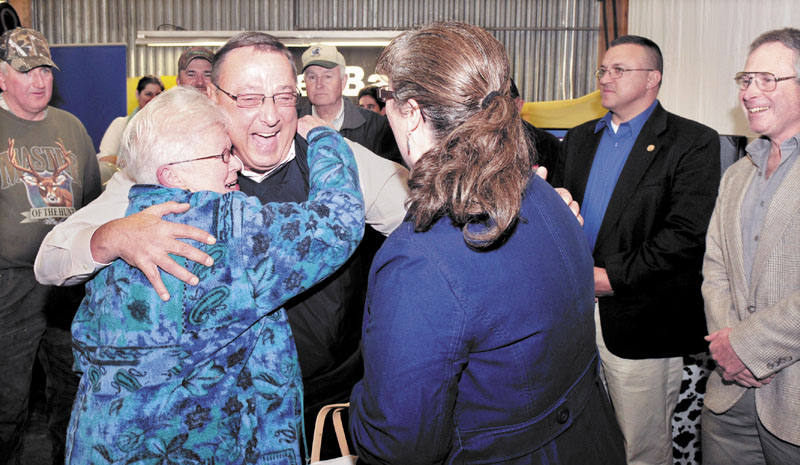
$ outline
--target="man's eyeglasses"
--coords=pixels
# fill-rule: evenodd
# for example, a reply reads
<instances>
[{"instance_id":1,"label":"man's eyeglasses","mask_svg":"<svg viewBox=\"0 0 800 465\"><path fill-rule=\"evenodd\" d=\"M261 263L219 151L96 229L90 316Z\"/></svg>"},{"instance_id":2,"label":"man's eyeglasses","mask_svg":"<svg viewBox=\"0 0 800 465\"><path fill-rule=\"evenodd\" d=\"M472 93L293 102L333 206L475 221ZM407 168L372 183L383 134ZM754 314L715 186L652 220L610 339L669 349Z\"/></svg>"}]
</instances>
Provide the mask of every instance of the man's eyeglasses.
<instances>
[{"instance_id":1,"label":"man's eyeglasses","mask_svg":"<svg viewBox=\"0 0 800 465\"><path fill-rule=\"evenodd\" d=\"M232 147L226 149L220 154L207 156L186 160L179 161L165 164L165 166L174 165L183 163L196 161L217 158L221 158L224 163L228 163L230 160L232 152Z\"/></svg>"},{"instance_id":2,"label":"man's eyeglasses","mask_svg":"<svg viewBox=\"0 0 800 465\"><path fill-rule=\"evenodd\" d=\"M595 75L597 79L601 79L607 74L613 79L617 79L623 76L624 72L635 71L654 71L654 69L627 69L617 66L609 68L605 68L601 67L595 71Z\"/></svg>"},{"instance_id":3,"label":"man's eyeglasses","mask_svg":"<svg viewBox=\"0 0 800 465\"><path fill-rule=\"evenodd\" d=\"M382 87L378 89L377 94L378 99L382 102L386 102L389 98L390 99L394 98L394 92L385 87Z\"/></svg>"},{"instance_id":4,"label":"man's eyeglasses","mask_svg":"<svg viewBox=\"0 0 800 465\"><path fill-rule=\"evenodd\" d=\"M778 77L774 74L769 72L740 72L735 75L734 80L739 87L740 90L746 90L754 80L759 89L764 92L770 92L775 90L778 82L790 79L796 78L796 76Z\"/></svg>"},{"instance_id":5,"label":"man's eyeglasses","mask_svg":"<svg viewBox=\"0 0 800 465\"><path fill-rule=\"evenodd\" d=\"M262 94L244 94L234 95L222 89L218 85L214 84L220 91L236 102L237 107L242 108L253 108L261 106L266 99L272 99L275 105L282 107L292 107L296 105L299 96L299 92L280 92L270 96Z\"/></svg>"}]
</instances>

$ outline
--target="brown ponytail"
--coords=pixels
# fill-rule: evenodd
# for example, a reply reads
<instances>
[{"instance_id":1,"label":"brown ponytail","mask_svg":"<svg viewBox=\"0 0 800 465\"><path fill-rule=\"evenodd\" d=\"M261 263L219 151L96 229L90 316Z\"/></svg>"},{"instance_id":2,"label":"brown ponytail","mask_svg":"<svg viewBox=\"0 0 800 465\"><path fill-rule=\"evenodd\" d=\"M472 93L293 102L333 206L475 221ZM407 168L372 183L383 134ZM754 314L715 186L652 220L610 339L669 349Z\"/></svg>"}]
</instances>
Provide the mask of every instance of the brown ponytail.
<instances>
[{"instance_id":1,"label":"brown ponytail","mask_svg":"<svg viewBox=\"0 0 800 465\"><path fill-rule=\"evenodd\" d=\"M405 32L385 48L378 61L378 72L388 75L398 107L413 97L419 105L423 117L432 127L438 142L433 149L422 155L413 168L410 182L409 210L417 231L425 231L440 217L449 216L454 223L462 228L465 243L482 250L496 244L515 225L519 212L523 193L532 172L531 150L515 102L510 96L509 64L503 45L482 28L462 23L432 23L418 30Z\"/></svg>"}]
</instances>

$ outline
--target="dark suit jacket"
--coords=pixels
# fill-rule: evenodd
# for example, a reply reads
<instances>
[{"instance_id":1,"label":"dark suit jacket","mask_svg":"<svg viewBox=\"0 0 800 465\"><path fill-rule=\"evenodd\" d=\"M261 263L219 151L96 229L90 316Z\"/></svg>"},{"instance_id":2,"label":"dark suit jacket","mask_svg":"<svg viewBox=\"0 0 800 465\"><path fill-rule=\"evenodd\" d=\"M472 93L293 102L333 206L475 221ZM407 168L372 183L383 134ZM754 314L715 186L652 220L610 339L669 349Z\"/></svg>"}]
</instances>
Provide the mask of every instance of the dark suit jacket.
<instances>
[{"instance_id":1,"label":"dark suit jacket","mask_svg":"<svg viewBox=\"0 0 800 465\"><path fill-rule=\"evenodd\" d=\"M536 127L524 120L522 121L527 134L532 143L535 148L536 154L536 164L543 166L548 170L547 178L548 182L552 181L554 170L554 166L558 157L560 144L560 140L554 135L547 131Z\"/></svg>"},{"instance_id":2,"label":"dark suit jacket","mask_svg":"<svg viewBox=\"0 0 800 465\"><path fill-rule=\"evenodd\" d=\"M615 295L598 299L603 336L608 349L617 356L631 359L675 357L704 351L708 345L703 338L706 334L703 304L700 288L702 280L701 271L706 232L715 201L720 175L719 136L713 129L665 111L659 103L639 134L617 182L600 228L593 254L596 266L607 271ZM555 171L553 185L567 188L578 202L582 203L593 159L603 132L593 133L597 119L572 129L566 135Z\"/></svg>"}]
</instances>

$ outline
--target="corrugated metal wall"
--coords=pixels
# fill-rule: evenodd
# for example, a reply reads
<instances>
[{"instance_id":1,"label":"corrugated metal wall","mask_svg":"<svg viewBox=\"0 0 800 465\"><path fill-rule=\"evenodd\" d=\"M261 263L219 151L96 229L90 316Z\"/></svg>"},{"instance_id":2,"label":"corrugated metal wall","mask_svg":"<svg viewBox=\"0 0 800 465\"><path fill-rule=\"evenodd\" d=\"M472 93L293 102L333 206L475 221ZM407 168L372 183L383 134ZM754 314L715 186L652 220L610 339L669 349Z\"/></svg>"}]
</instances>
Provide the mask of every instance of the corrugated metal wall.
<instances>
[{"instance_id":1,"label":"corrugated metal wall","mask_svg":"<svg viewBox=\"0 0 800 465\"><path fill-rule=\"evenodd\" d=\"M282 31L298 30L407 29L436 20L459 20L483 26L495 35L507 48L515 79L526 100L550 100L578 97L595 89L593 71L596 66L600 2L593 0L248 0L32 0L32 26L40 30L55 44L80 43L124 43L128 45L128 76L148 74L174 75L180 48L135 46L136 32L160 30L232 31L243 30Z\"/></svg>"}]
</instances>

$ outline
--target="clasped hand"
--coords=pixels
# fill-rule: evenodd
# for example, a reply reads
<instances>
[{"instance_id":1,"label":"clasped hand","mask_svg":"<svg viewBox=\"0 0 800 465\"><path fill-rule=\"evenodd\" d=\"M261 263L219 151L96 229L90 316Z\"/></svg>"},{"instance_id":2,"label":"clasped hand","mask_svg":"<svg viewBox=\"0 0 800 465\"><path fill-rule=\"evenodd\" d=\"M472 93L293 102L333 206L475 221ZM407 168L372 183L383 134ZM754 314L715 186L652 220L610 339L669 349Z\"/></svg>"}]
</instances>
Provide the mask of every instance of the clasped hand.
<instances>
[{"instance_id":1,"label":"clasped hand","mask_svg":"<svg viewBox=\"0 0 800 465\"><path fill-rule=\"evenodd\" d=\"M770 383L774 377L773 375L763 379L756 378L751 371L747 368L731 346L729 336L732 328L728 327L712 333L705 337L705 341L709 341L709 349L712 357L717 364L717 368L724 380L734 382L744 387L751 387L758 388Z\"/></svg>"}]
</instances>

